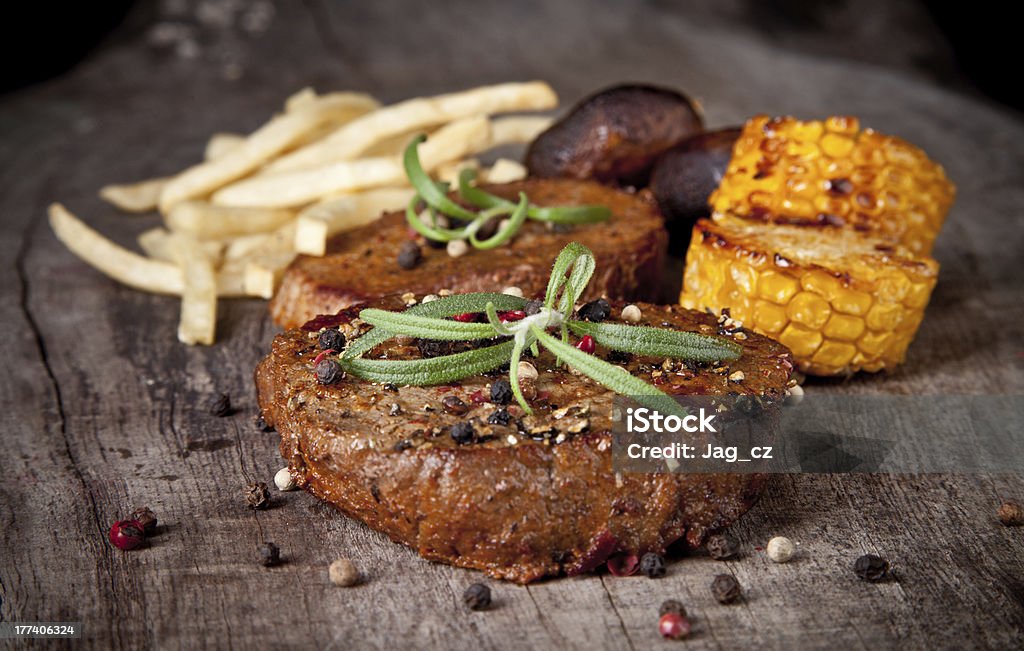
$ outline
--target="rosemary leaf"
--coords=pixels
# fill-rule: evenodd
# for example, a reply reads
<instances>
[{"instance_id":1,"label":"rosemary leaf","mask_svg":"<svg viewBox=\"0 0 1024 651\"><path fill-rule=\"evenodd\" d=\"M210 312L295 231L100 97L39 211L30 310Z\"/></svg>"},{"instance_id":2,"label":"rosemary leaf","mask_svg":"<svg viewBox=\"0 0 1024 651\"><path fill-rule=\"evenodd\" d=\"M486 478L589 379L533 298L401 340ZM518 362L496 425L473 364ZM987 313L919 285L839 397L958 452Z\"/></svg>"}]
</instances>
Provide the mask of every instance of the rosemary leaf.
<instances>
[{"instance_id":1,"label":"rosemary leaf","mask_svg":"<svg viewBox=\"0 0 1024 651\"><path fill-rule=\"evenodd\" d=\"M403 163L405 171L410 183L425 202L447 215L469 221L475 220L478 216L449 199L446 192L447 188L433 181L423 169L418 154L418 145L426 140L426 135L419 135L406 147L403 158Z\"/></svg>"},{"instance_id":2,"label":"rosemary leaf","mask_svg":"<svg viewBox=\"0 0 1024 651\"><path fill-rule=\"evenodd\" d=\"M593 323L572 320L567 322L568 328L578 336L589 335L599 344L617 350L652 357L662 357L700 362L725 361L738 359L743 348L738 344L724 338L645 326L630 326L612 323Z\"/></svg>"},{"instance_id":3,"label":"rosemary leaf","mask_svg":"<svg viewBox=\"0 0 1024 651\"><path fill-rule=\"evenodd\" d=\"M428 317L443 317L466 313L485 312L488 303L493 303L497 310L523 310L527 302L526 299L506 294L488 293L472 293L445 297L429 303L421 303L409 308L405 313ZM342 355L345 358L355 358L369 352L378 345L396 335L381 328L375 328L351 342Z\"/></svg>"},{"instance_id":4,"label":"rosemary leaf","mask_svg":"<svg viewBox=\"0 0 1024 651\"><path fill-rule=\"evenodd\" d=\"M407 312L391 312L384 310L370 308L360 311L360 318L374 326L394 334L411 336L427 339L457 341L466 341L492 338L500 335L490 323L466 323L439 318L423 316Z\"/></svg>"},{"instance_id":5,"label":"rosemary leaf","mask_svg":"<svg viewBox=\"0 0 1024 651\"><path fill-rule=\"evenodd\" d=\"M536 327L531 327L532 334L537 337L540 344L576 369L600 384L622 396L631 398L643 405L656 410L665 415L674 414L680 416L688 415L686 410L674 399L652 385L593 355L583 352Z\"/></svg>"},{"instance_id":6,"label":"rosemary leaf","mask_svg":"<svg viewBox=\"0 0 1024 651\"><path fill-rule=\"evenodd\" d=\"M512 340L493 346L439 357L411 360L381 360L358 358L343 358L339 361L345 371L365 380L377 382L420 386L450 383L461 379L496 369L509 361L514 344Z\"/></svg>"},{"instance_id":7,"label":"rosemary leaf","mask_svg":"<svg viewBox=\"0 0 1024 651\"><path fill-rule=\"evenodd\" d=\"M542 207L530 205L527 210L527 216L533 220L564 224L582 224L595 223L607 220L611 217L611 210L601 205L590 205L555 207ZM489 208L504 207L512 210L516 205L510 201L487 192L470 184L475 177L477 172L468 168L460 172L458 189L459 195L465 200L481 208Z\"/></svg>"}]
</instances>

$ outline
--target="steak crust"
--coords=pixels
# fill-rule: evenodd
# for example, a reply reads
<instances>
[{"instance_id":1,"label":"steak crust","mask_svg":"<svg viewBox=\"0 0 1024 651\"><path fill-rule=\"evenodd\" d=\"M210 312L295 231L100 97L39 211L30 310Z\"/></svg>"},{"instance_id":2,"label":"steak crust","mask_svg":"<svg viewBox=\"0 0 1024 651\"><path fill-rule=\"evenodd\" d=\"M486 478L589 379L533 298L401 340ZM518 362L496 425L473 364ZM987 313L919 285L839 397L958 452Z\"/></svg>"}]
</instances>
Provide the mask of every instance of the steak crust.
<instances>
[{"instance_id":1,"label":"steak crust","mask_svg":"<svg viewBox=\"0 0 1024 651\"><path fill-rule=\"evenodd\" d=\"M667 234L653 198L648 193L630 194L587 181L556 179L539 179L484 187L487 191L514 201L524 191L532 203L542 206L596 204L607 206L613 213L610 219L601 223L553 229L529 219L511 241L493 250L471 250L459 258L451 258L444 249L423 248L423 259L413 270L400 269L396 261L402 245L411 238L404 211L386 214L378 221L334 237L323 257L299 256L284 273L281 285L269 306L274 322L286 328L295 327L320 314L332 314L350 305L373 300L389 294L431 294L446 288L456 293L500 290L507 286L518 286L529 296L545 289L551 263L565 245L574 240L593 250L598 268L583 299L605 296L630 300L656 300L667 244Z\"/></svg>"},{"instance_id":2,"label":"steak crust","mask_svg":"<svg viewBox=\"0 0 1024 651\"><path fill-rule=\"evenodd\" d=\"M739 518L759 496L765 476L737 474L634 474L617 476L611 469L611 392L586 378L556 367L548 352L532 360L539 372L533 416L525 416L514 402L506 408L512 419L508 425L487 423L497 406L489 403L489 385L501 372L468 378L453 386L397 387L369 383L350 376L328 387L318 384L312 371L320 328L337 324L350 338L365 329L354 307L279 335L255 374L262 417L279 431L282 453L300 487L432 560L484 571L490 576L525 584L543 577L591 571L616 553L660 552L679 539L692 548L702 544L707 535ZM661 373L660 389L675 395L742 393L759 396L768 404L780 404L794 368L789 350L770 339L746 331L741 358L722 367L686 365ZM641 305L645 324L715 334L715 317L676 306ZM414 358L420 355L415 343L390 341L375 349L373 357ZM622 366L650 382L662 359L635 357ZM453 423L471 420L480 440L458 446L447 431ZM457 396L470 407L466 414L445 413L442 399ZM373 306L401 310L403 301L392 295ZM728 373L743 371L746 379L741 385L727 382ZM622 305L613 303L613 318L619 315Z\"/></svg>"}]
</instances>

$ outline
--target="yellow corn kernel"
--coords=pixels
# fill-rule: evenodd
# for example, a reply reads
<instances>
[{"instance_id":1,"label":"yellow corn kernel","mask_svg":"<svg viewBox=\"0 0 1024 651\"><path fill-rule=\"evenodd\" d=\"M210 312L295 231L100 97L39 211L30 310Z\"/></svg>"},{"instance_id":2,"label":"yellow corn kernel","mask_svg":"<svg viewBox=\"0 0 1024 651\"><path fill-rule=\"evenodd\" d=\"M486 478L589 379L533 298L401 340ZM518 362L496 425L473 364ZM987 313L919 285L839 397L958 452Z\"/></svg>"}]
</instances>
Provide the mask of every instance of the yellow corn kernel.
<instances>
[{"instance_id":1,"label":"yellow corn kernel","mask_svg":"<svg viewBox=\"0 0 1024 651\"><path fill-rule=\"evenodd\" d=\"M876 303L869 311L866 317L866 323L869 329L877 331L894 331L899 325L903 316L903 310L899 304L891 303Z\"/></svg>"},{"instance_id":2,"label":"yellow corn kernel","mask_svg":"<svg viewBox=\"0 0 1024 651\"><path fill-rule=\"evenodd\" d=\"M815 330L821 329L827 321L831 312L829 304L826 300L810 292L800 292L790 301L787 307L787 314L791 321Z\"/></svg>"},{"instance_id":3,"label":"yellow corn kernel","mask_svg":"<svg viewBox=\"0 0 1024 651\"><path fill-rule=\"evenodd\" d=\"M764 300L756 302L753 313L753 323L750 325L760 332L770 335L773 335L781 331L789 322L785 308Z\"/></svg>"},{"instance_id":4,"label":"yellow corn kernel","mask_svg":"<svg viewBox=\"0 0 1024 651\"><path fill-rule=\"evenodd\" d=\"M797 358L804 359L809 359L815 352L821 344L823 339L821 332L794 324L789 324L778 337L778 341L789 348Z\"/></svg>"},{"instance_id":5,"label":"yellow corn kernel","mask_svg":"<svg viewBox=\"0 0 1024 651\"><path fill-rule=\"evenodd\" d=\"M854 141L850 138L832 133L830 133L821 138L821 151L832 158L844 158L849 155L854 149L855 145Z\"/></svg>"},{"instance_id":6,"label":"yellow corn kernel","mask_svg":"<svg viewBox=\"0 0 1024 651\"><path fill-rule=\"evenodd\" d=\"M857 352L857 348L853 344L849 343L827 340L825 340L811 358L812 365L827 369L832 368L842 368L847 366Z\"/></svg>"},{"instance_id":7,"label":"yellow corn kernel","mask_svg":"<svg viewBox=\"0 0 1024 651\"><path fill-rule=\"evenodd\" d=\"M761 297L781 305L785 305L800 289L800 282L793 277L774 271L766 271L761 276L759 283L759 293Z\"/></svg>"},{"instance_id":8,"label":"yellow corn kernel","mask_svg":"<svg viewBox=\"0 0 1024 651\"><path fill-rule=\"evenodd\" d=\"M843 341L855 341L865 331L865 323L863 319L848 315L837 313L833 313L822 330L827 338Z\"/></svg>"},{"instance_id":9,"label":"yellow corn kernel","mask_svg":"<svg viewBox=\"0 0 1024 651\"><path fill-rule=\"evenodd\" d=\"M864 316L870 308L872 303L872 299L870 295L849 289L841 289L831 301L834 308L839 312L857 316Z\"/></svg>"}]
</instances>

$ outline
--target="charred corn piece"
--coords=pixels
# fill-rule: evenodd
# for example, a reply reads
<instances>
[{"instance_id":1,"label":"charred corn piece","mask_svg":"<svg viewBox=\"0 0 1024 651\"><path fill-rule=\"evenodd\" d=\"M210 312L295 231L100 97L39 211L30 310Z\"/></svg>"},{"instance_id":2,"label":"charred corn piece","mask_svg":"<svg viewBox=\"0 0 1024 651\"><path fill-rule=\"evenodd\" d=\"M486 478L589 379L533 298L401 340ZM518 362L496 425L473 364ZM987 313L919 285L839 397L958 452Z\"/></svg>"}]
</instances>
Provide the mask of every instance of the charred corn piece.
<instances>
[{"instance_id":1,"label":"charred corn piece","mask_svg":"<svg viewBox=\"0 0 1024 651\"><path fill-rule=\"evenodd\" d=\"M790 348L801 371L814 375L835 375L892 368L903 361L907 349L921 321L937 277L938 264L929 257L910 257L904 248L874 237L841 229L825 229L761 223L721 216L717 221L701 220L695 225L687 257L681 304L693 309L730 309L730 316L752 330L770 336Z\"/></svg>"},{"instance_id":2,"label":"charred corn piece","mask_svg":"<svg viewBox=\"0 0 1024 651\"><path fill-rule=\"evenodd\" d=\"M956 193L942 167L928 158L922 150L900 139L862 128L854 117L831 117L822 121L799 121L792 117L772 118L760 115L748 121L734 147L732 158L720 185L710 198L714 211L762 221L786 224L835 225L876 234L902 244L915 254L929 254Z\"/></svg>"}]
</instances>

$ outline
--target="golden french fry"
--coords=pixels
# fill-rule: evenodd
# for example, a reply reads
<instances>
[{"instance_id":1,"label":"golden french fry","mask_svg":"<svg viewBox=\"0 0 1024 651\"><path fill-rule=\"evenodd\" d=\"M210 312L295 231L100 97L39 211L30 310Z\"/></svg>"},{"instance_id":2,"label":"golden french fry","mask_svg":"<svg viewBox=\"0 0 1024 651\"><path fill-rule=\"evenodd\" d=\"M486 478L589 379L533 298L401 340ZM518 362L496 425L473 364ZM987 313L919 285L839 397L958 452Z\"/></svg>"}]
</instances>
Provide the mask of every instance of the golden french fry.
<instances>
[{"instance_id":1,"label":"golden french fry","mask_svg":"<svg viewBox=\"0 0 1024 651\"><path fill-rule=\"evenodd\" d=\"M202 163L186 170L167 183L161 194L159 204L161 211L166 213L173 205L182 201L204 196L219 187L245 175L288 148L326 122L351 119L374 109L377 104L373 98L365 94L347 93L327 100L313 102L292 112L274 118L245 139L243 143L228 151L223 157Z\"/></svg>"},{"instance_id":2,"label":"golden french fry","mask_svg":"<svg viewBox=\"0 0 1024 651\"><path fill-rule=\"evenodd\" d=\"M481 87L462 92L426 98L417 98L381 108L356 119L341 127L328 137L279 158L267 166L268 171L281 172L320 167L330 163L352 159L362 154L375 144L390 137L477 115L517 111L552 109L557 105L557 96L549 85L543 82L524 82Z\"/></svg>"},{"instance_id":3,"label":"golden french fry","mask_svg":"<svg viewBox=\"0 0 1024 651\"><path fill-rule=\"evenodd\" d=\"M510 116L493 119L491 125L491 146L495 147L510 144L528 143L535 139L538 135L553 124L554 118L543 116Z\"/></svg>"},{"instance_id":4,"label":"golden french fry","mask_svg":"<svg viewBox=\"0 0 1024 651\"><path fill-rule=\"evenodd\" d=\"M246 137L244 135L232 133L215 133L207 142L204 152L204 160L211 161L223 158L230 151L236 148L244 142Z\"/></svg>"},{"instance_id":5,"label":"golden french fry","mask_svg":"<svg viewBox=\"0 0 1024 651\"><path fill-rule=\"evenodd\" d=\"M228 244L224 253L225 264L230 265L283 251L292 252L294 243L297 225L296 221L290 221L272 232L242 236L234 239Z\"/></svg>"},{"instance_id":6,"label":"golden french fry","mask_svg":"<svg viewBox=\"0 0 1024 651\"><path fill-rule=\"evenodd\" d=\"M216 192L212 199L214 204L237 206L259 206L273 208L301 206L331 194L405 183L405 172L399 157L389 157L338 162L315 169L254 177L239 181ZM428 171L445 162L458 159L486 148L490 141L490 123L483 115L453 122L438 130L419 150L422 166Z\"/></svg>"},{"instance_id":7,"label":"golden french fry","mask_svg":"<svg viewBox=\"0 0 1024 651\"><path fill-rule=\"evenodd\" d=\"M137 242L147 256L154 259L166 262L177 263L177 260L174 243L176 235L162 227L155 227L140 234L137 238ZM220 241L195 242L207 257L213 261L215 265L218 264L224 248L224 243Z\"/></svg>"},{"instance_id":8,"label":"golden french fry","mask_svg":"<svg viewBox=\"0 0 1024 651\"><path fill-rule=\"evenodd\" d=\"M147 258L131 251L105 238L76 217L58 202L49 206L49 219L51 227L58 238L68 249L83 261L114 280L133 288L160 294L180 295L184 285L181 269L174 264ZM218 293L223 296L244 296L239 273L218 275Z\"/></svg>"},{"instance_id":9,"label":"golden french fry","mask_svg":"<svg viewBox=\"0 0 1024 651\"><path fill-rule=\"evenodd\" d=\"M251 261L246 264L244 272L244 287L247 295L268 299L272 298L281 279L283 272L295 257L295 252L282 251L274 254L264 256L257 260Z\"/></svg>"},{"instance_id":10,"label":"golden french fry","mask_svg":"<svg viewBox=\"0 0 1024 651\"><path fill-rule=\"evenodd\" d=\"M491 167L482 171L481 176L483 180L488 183L507 183L524 179L527 175L527 170L523 165L510 159L500 158Z\"/></svg>"},{"instance_id":11,"label":"golden french fry","mask_svg":"<svg viewBox=\"0 0 1024 651\"><path fill-rule=\"evenodd\" d=\"M333 235L365 225L376 220L386 211L402 209L415 193L411 188L380 188L345 196L329 199L303 210L295 221L294 248L296 252L318 256L325 255L327 239Z\"/></svg>"},{"instance_id":12,"label":"golden french fry","mask_svg":"<svg viewBox=\"0 0 1024 651\"><path fill-rule=\"evenodd\" d=\"M181 267L183 282L181 309L178 330L178 340L186 344L193 345L197 344L212 345L215 333L217 298L217 282L213 263L205 254L197 242L188 237L178 235L173 240L175 254Z\"/></svg>"},{"instance_id":13,"label":"golden french fry","mask_svg":"<svg viewBox=\"0 0 1024 651\"><path fill-rule=\"evenodd\" d=\"M187 234L202 240L225 238L254 233L263 233L271 231L292 220L295 214L290 210L261 208L243 208L215 205L202 201L189 200L174 205L164 219L165 223L172 231Z\"/></svg>"},{"instance_id":14,"label":"golden french fry","mask_svg":"<svg viewBox=\"0 0 1024 651\"><path fill-rule=\"evenodd\" d=\"M300 109L308 105L313 102L319 97L315 90L311 87L305 87L295 92L286 99L284 106L285 111L290 113Z\"/></svg>"},{"instance_id":15,"label":"golden french fry","mask_svg":"<svg viewBox=\"0 0 1024 651\"><path fill-rule=\"evenodd\" d=\"M160 195L171 177L161 177L128 184L109 184L100 189L99 195L103 200L120 210L131 213L145 213L156 209Z\"/></svg>"},{"instance_id":16,"label":"golden french fry","mask_svg":"<svg viewBox=\"0 0 1024 651\"><path fill-rule=\"evenodd\" d=\"M459 176L464 169L471 169L478 172L481 168L481 162L476 158L466 158L461 160L451 161L438 166L433 174L439 181L448 183L454 186L458 181Z\"/></svg>"}]
</instances>

